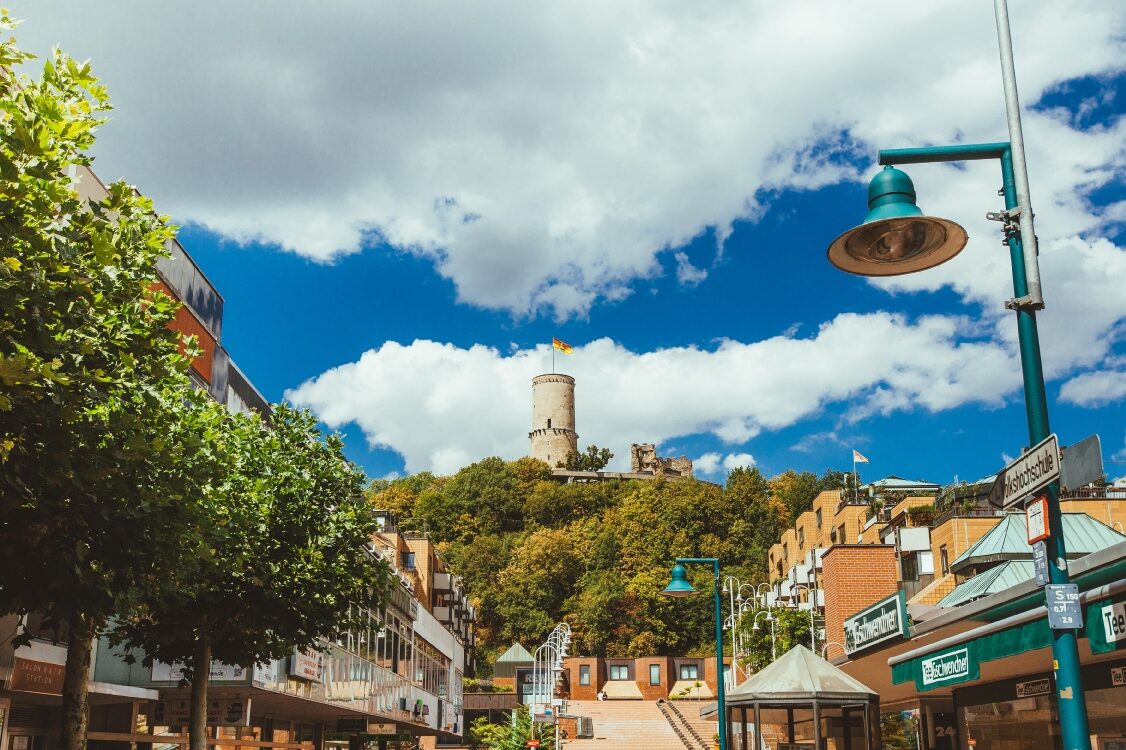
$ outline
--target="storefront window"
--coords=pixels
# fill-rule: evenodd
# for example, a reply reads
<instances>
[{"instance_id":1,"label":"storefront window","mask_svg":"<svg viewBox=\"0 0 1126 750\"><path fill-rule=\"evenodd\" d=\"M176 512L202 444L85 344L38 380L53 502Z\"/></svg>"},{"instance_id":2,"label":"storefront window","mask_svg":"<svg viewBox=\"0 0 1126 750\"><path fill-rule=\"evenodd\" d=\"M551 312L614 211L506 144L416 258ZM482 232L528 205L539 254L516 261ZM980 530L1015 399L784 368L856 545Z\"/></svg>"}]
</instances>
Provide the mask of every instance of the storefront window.
<instances>
[{"instance_id":1,"label":"storefront window","mask_svg":"<svg viewBox=\"0 0 1126 750\"><path fill-rule=\"evenodd\" d=\"M972 738L976 750L1059 750L1062 746L1054 682L1047 673L1010 681L977 686L955 693L962 747ZM1097 748L1126 750L1126 713L1121 709L1126 703L1126 663L1104 664L1086 665L1083 674L1089 726L1092 738L1098 738Z\"/></svg>"}]
</instances>

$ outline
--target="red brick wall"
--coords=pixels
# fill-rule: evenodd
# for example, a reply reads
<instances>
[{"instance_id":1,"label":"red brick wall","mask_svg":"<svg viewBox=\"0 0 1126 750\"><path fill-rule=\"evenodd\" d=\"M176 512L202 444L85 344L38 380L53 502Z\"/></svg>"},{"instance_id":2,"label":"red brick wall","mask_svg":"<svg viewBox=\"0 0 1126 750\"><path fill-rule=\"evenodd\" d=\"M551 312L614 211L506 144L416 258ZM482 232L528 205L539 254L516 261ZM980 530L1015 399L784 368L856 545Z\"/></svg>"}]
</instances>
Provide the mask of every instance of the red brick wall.
<instances>
[{"instance_id":1,"label":"red brick wall","mask_svg":"<svg viewBox=\"0 0 1126 750\"><path fill-rule=\"evenodd\" d=\"M703 670L704 681L711 690L713 695L716 695L718 690L718 678L716 666L717 661L715 656L705 658ZM731 656L725 653L724 660L725 665L731 665ZM730 645L725 643L725 646Z\"/></svg>"},{"instance_id":2,"label":"red brick wall","mask_svg":"<svg viewBox=\"0 0 1126 750\"><path fill-rule=\"evenodd\" d=\"M668 697L669 690L674 680L670 680L672 665L672 660L668 657L644 657L635 659L635 680L644 700L654 700ZM660 670L660 681L658 685L650 685L650 667L654 664L658 665Z\"/></svg>"},{"instance_id":3,"label":"red brick wall","mask_svg":"<svg viewBox=\"0 0 1126 750\"><path fill-rule=\"evenodd\" d=\"M844 655L843 647L836 645L844 642L843 621L879 600L896 593L898 586L898 568L893 545L839 544L828 548L823 557L822 583L825 593L825 618L827 643L834 643L826 648L826 659Z\"/></svg>"},{"instance_id":4,"label":"red brick wall","mask_svg":"<svg viewBox=\"0 0 1126 750\"><path fill-rule=\"evenodd\" d=\"M564 669L567 673L571 700L595 700L599 691L603 685L603 670L600 657L572 657L564 660ZM590 673L590 685L582 685L580 679L580 666L588 666Z\"/></svg>"}]
</instances>

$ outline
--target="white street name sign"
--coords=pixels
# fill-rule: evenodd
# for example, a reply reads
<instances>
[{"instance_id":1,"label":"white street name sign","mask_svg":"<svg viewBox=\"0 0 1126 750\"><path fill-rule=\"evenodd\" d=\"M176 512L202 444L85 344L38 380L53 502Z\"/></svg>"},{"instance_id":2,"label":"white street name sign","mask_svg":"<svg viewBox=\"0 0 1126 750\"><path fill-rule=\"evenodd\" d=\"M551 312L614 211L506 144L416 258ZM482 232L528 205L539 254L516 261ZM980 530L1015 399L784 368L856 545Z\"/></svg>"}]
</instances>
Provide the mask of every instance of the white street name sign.
<instances>
[{"instance_id":1,"label":"white street name sign","mask_svg":"<svg viewBox=\"0 0 1126 750\"><path fill-rule=\"evenodd\" d=\"M1007 466L999 473L994 487L990 494L990 501L1004 508L1010 507L1025 499L1058 478L1060 474L1060 455L1057 435L1053 434L1032 448L1018 459Z\"/></svg>"}]
</instances>

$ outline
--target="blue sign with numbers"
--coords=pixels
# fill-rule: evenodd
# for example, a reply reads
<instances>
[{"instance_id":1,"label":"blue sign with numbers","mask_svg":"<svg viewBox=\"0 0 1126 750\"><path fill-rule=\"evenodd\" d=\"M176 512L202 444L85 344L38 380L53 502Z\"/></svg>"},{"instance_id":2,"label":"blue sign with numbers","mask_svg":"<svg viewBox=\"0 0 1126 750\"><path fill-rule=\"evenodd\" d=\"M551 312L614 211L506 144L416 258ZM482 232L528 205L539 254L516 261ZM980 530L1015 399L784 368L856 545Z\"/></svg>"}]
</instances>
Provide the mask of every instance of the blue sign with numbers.
<instances>
[{"instance_id":1,"label":"blue sign with numbers","mask_svg":"<svg viewBox=\"0 0 1126 750\"><path fill-rule=\"evenodd\" d=\"M1054 630L1078 629L1083 627L1083 619L1078 588L1077 584L1049 584L1044 587L1050 628Z\"/></svg>"},{"instance_id":2,"label":"blue sign with numbers","mask_svg":"<svg viewBox=\"0 0 1126 750\"><path fill-rule=\"evenodd\" d=\"M1049 576L1047 552L1045 542L1041 540L1032 545L1035 576L1038 586L1046 586L1050 580Z\"/></svg>"}]
</instances>

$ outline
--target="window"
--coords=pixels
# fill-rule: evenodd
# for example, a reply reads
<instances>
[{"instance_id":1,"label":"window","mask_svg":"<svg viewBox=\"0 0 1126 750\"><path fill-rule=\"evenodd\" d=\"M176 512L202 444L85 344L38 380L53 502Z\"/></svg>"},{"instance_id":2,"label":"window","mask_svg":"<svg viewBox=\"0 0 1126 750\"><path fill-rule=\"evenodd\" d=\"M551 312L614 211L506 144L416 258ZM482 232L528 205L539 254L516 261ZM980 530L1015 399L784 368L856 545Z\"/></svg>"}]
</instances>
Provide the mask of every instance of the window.
<instances>
[{"instance_id":1,"label":"window","mask_svg":"<svg viewBox=\"0 0 1126 750\"><path fill-rule=\"evenodd\" d=\"M797 536L799 548L804 548L804 528L798 528L797 532Z\"/></svg>"},{"instance_id":2,"label":"window","mask_svg":"<svg viewBox=\"0 0 1126 750\"><path fill-rule=\"evenodd\" d=\"M842 523L838 528L838 539L839 543L843 544L847 544L848 542L845 529L845 524Z\"/></svg>"},{"instance_id":3,"label":"window","mask_svg":"<svg viewBox=\"0 0 1126 750\"><path fill-rule=\"evenodd\" d=\"M822 528L822 511L820 508L816 510L815 515L817 528L820 529Z\"/></svg>"},{"instance_id":4,"label":"window","mask_svg":"<svg viewBox=\"0 0 1126 750\"><path fill-rule=\"evenodd\" d=\"M940 558L941 570L943 575L947 574L949 571L948 550L945 544L940 547Z\"/></svg>"},{"instance_id":5,"label":"window","mask_svg":"<svg viewBox=\"0 0 1126 750\"><path fill-rule=\"evenodd\" d=\"M788 544L784 543L782 546L782 552L783 560L788 560L789 555L788 550Z\"/></svg>"},{"instance_id":6,"label":"window","mask_svg":"<svg viewBox=\"0 0 1126 750\"><path fill-rule=\"evenodd\" d=\"M917 581L919 577L918 559L915 553L905 553L901 559L901 580L906 581Z\"/></svg>"},{"instance_id":7,"label":"window","mask_svg":"<svg viewBox=\"0 0 1126 750\"><path fill-rule=\"evenodd\" d=\"M609 665L609 679L617 681L624 680L628 680L629 678L627 665Z\"/></svg>"},{"instance_id":8,"label":"window","mask_svg":"<svg viewBox=\"0 0 1126 750\"><path fill-rule=\"evenodd\" d=\"M416 569L415 554L414 552L402 552L402 567L408 571L413 571Z\"/></svg>"},{"instance_id":9,"label":"window","mask_svg":"<svg viewBox=\"0 0 1126 750\"><path fill-rule=\"evenodd\" d=\"M657 664L651 664L649 670L649 685L660 685L660 666Z\"/></svg>"},{"instance_id":10,"label":"window","mask_svg":"<svg viewBox=\"0 0 1126 750\"><path fill-rule=\"evenodd\" d=\"M591 684L590 677L590 665L580 665L579 670L579 685L588 686Z\"/></svg>"},{"instance_id":11,"label":"window","mask_svg":"<svg viewBox=\"0 0 1126 750\"><path fill-rule=\"evenodd\" d=\"M698 664L682 664L679 668L679 676L681 680L698 680Z\"/></svg>"},{"instance_id":12,"label":"window","mask_svg":"<svg viewBox=\"0 0 1126 750\"><path fill-rule=\"evenodd\" d=\"M549 430L552 426L551 422L553 421L549 418L547 420L547 427Z\"/></svg>"}]
</instances>

